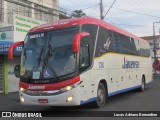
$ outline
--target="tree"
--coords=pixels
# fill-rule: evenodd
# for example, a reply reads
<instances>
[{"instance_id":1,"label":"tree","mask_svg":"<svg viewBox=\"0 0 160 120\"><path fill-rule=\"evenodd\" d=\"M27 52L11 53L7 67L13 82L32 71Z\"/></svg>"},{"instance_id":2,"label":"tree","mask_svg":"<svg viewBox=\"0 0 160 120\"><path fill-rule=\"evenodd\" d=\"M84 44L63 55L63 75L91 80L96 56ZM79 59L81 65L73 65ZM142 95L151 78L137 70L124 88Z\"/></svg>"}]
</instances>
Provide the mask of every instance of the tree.
<instances>
[{"instance_id":1,"label":"tree","mask_svg":"<svg viewBox=\"0 0 160 120\"><path fill-rule=\"evenodd\" d=\"M76 10L72 12L71 16L72 18L85 17L87 15L81 10Z\"/></svg>"}]
</instances>

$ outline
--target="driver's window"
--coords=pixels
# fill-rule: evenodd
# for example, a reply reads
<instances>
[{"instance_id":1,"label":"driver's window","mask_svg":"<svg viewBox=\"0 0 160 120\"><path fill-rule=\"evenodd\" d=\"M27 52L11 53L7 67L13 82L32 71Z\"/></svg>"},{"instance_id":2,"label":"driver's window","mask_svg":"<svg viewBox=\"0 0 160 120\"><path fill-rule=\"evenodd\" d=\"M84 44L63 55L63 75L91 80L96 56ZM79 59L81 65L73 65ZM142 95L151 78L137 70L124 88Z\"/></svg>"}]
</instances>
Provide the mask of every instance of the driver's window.
<instances>
[{"instance_id":1,"label":"driver's window","mask_svg":"<svg viewBox=\"0 0 160 120\"><path fill-rule=\"evenodd\" d=\"M80 68L84 67L89 66L89 45L87 44L82 44L80 48L81 48L80 51Z\"/></svg>"},{"instance_id":2,"label":"driver's window","mask_svg":"<svg viewBox=\"0 0 160 120\"><path fill-rule=\"evenodd\" d=\"M80 71L83 71L88 68L90 64L89 51L88 37L83 37L85 38L82 38L80 45L79 61L79 65Z\"/></svg>"}]
</instances>

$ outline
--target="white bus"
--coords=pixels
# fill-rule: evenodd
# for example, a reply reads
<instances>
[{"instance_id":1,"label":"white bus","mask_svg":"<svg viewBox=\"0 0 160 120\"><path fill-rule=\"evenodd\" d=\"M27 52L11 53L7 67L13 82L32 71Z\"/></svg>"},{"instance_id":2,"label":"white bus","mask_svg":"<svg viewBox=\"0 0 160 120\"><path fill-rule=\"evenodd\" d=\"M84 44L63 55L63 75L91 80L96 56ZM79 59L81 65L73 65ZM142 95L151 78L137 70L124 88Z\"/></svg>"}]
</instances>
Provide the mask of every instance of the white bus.
<instances>
[{"instance_id":1,"label":"white bus","mask_svg":"<svg viewBox=\"0 0 160 120\"><path fill-rule=\"evenodd\" d=\"M146 41L103 21L93 18L77 18L75 19L71 19L61 20L39 26L30 30L24 41L19 42L12 45L9 50L9 58L13 59L13 49L22 43L23 47L21 58L21 62L20 66L16 66L16 71L15 72L20 79L19 86L19 90L20 100L22 104L56 106L69 106L87 104L85 103L94 102L96 107L103 107L108 97L134 89L138 89L144 91L146 85L152 81L152 68L149 43Z\"/></svg>"}]
</instances>

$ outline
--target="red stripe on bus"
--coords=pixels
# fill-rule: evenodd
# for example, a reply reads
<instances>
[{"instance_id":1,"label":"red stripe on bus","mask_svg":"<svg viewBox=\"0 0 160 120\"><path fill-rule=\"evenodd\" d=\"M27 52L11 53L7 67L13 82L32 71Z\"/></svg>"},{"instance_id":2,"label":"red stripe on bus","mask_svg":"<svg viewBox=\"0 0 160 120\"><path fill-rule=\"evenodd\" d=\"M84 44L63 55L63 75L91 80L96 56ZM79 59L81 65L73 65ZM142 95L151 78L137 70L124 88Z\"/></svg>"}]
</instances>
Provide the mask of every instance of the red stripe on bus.
<instances>
[{"instance_id":1,"label":"red stripe on bus","mask_svg":"<svg viewBox=\"0 0 160 120\"><path fill-rule=\"evenodd\" d=\"M50 90L58 90L67 86L72 85L80 81L80 77L78 75L77 77L62 81L62 82L53 83L47 84L31 84L25 83L20 81L19 84L19 86L25 89L30 90L36 90L34 91L39 90L47 91Z\"/></svg>"},{"instance_id":2,"label":"red stripe on bus","mask_svg":"<svg viewBox=\"0 0 160 120\"><path fill-rule=\"evenodd\" d=\"M33 28L29 31L29 33L40 32L46 31L47 30L60 29L69 27L77 25L91 24L99 26L112 31L128 36L141 41L145 42L147 41L134 35L120 28L108 23L103 21L96 18L87 17L83 17L81 18L75 18L69 19L59 20L52 22L44 24L41 25Z\"/></svg>"}]
</instances>

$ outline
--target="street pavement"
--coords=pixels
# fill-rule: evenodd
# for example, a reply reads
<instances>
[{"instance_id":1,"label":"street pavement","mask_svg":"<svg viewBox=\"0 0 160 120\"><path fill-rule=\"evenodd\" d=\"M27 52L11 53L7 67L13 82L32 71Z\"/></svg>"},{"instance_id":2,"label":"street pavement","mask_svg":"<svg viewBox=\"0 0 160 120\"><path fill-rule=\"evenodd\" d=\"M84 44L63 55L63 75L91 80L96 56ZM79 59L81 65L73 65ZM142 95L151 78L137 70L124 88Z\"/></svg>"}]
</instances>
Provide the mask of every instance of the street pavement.
<instances>
[{"instance_id":1,"label":"street pavement","mask_svg":"<svg viewBox=\"0 0 160 120\"><path fill-rule=\"evenodd\" d=\"M8 95L0 94L0 111L36 111L41 112L50 111L54 112L58 111L68 111L71 116L73 113L69 111L82 111L82 115L84 113L83 111L126 111L160 111L160 75L157 76L153 76L154 80L151 84L147 85L145 90L144 92L132 91L120 94L109 98L109 99L105 106L99 109L95 108L92 107L92 104L82 105L84 106L70 107L55 107L37 106L27 106L21 105L19 101L19 97L17 92L13 93L9 93ZM62 112L62 117L64 112Z\"/></svg>"}]
</instances>

